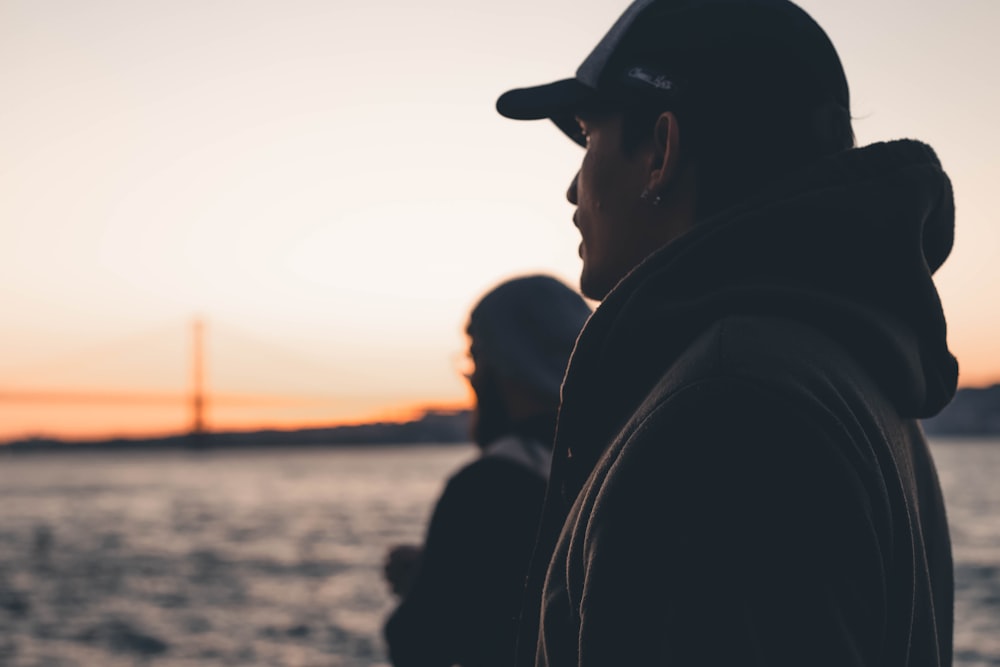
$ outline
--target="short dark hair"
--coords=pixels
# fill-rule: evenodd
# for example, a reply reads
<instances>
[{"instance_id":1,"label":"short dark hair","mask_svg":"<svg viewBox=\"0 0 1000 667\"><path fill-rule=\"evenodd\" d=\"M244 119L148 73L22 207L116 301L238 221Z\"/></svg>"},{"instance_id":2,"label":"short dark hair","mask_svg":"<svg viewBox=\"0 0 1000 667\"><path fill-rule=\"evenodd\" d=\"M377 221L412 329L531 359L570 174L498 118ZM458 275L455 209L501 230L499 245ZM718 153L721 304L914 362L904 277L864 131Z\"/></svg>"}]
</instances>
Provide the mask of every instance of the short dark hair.
<instances>
[{"instance_id":1,"label":"short dark hair","mask_svg":"<svg viewBox=\"0 0 1000 667\"><path fill-rule=\"evenodd\" d=\"M796 64L782 55L761 49L745 67L745 53L728 53L724 51L678 53L666 60L675 62L685 89L674 103L637 98L598 105L597 113L615 112L623 114L623 149L629 153L651 138L656 120L664 111L672 111L677 117L680 130L682 161L697 168L697 218L701 220L746 199L769 183L796 169L855 146L850 110L833 97L809 90L807 85L789 88L786 83L797 79ZM767 75L757 75L759 68L768 68ZM775 76L775 70L784 70L780 76Z\"/></svg>"}]
</instances>

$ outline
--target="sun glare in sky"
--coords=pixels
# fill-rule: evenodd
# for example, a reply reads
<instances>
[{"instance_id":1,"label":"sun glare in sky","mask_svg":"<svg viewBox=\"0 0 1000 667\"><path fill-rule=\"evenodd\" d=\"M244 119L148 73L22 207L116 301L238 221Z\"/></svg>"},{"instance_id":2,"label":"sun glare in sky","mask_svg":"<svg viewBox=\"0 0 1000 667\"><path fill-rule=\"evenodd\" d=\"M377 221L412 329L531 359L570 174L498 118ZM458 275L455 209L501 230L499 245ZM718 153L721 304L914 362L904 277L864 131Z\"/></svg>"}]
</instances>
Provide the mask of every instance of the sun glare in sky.
<instances>
[{"instance_id":1,"label":"sun glare in sky","mask_svg":"<svg viewBox=\"0 0 1000 667\"><path fill-rule=\"evenodd\" d=\"M514 0L503 2L344 3L325 0L188 2L0 0L0 379L0 440L29 435L98 436L180 432L190 427L192 321L203 317L211 428L317 425L410 414L415 406L467 404L469 395L453 361L465 348L464 320L476 297L504 278L527 272L547 272L576 285L578 238L564 194L582 153L547 123L514 123L495 114L493 101L506 89L569 76L627 3ZM934 145L954 183L957 203L957 244L938 281L965 387L1000 381L1000 234L993 191L1000 178L1000 86L993 66L999 62L1000 3L993 0L901 3L889 0L802 1L836 43L850 79L858 143L913 136Z\"/></svg>"}]
</instances>

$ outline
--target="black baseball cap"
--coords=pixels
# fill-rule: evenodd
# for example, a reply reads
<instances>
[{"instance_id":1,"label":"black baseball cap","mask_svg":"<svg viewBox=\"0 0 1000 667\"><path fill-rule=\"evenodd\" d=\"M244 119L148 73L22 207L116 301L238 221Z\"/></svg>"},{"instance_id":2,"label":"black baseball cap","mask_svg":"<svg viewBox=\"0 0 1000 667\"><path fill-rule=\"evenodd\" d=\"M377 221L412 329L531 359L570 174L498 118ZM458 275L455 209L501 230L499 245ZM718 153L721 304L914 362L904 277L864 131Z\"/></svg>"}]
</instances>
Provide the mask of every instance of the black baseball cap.
<instances>
[{"instance_id":1,"label":"black baseball cap","mask_svg":"<svg viewBox=\"0 0 1000 667\"><path fill-rule=\"evenodd\" d=\"M838 54L825 32L804 10L788 0L634 0L578 68L575 77L543 85L511 90L500 96L495 106L501 115L518 120L550 119L577 144L586 144L573 116L584 110L645 101L661 101L665 108L687 105L729 104L748 97L767 98L773 103L800 103L805 105L829 100L849 110L848 84Z\"/></svg>"}]
</instances>

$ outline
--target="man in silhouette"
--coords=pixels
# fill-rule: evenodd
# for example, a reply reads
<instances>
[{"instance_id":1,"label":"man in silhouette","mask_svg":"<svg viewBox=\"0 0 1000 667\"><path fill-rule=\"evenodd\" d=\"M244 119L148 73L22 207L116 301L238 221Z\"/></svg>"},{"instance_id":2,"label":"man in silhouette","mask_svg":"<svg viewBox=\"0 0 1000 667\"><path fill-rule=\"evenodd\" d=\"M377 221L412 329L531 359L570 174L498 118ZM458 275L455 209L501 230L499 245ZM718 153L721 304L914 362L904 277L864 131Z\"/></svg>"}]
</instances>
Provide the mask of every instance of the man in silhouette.
<instances>
[{"instance_id":1,"label":"man in silhouette","mask_svg":"<svg viewBox=\"0 0 1000 667\"><path fill-rule=\"evenodd\" d=\"M931 148L911 140L854 148L847 83L837 52L821 28L802 10L786 0L637 0L627 10L569 80L506 92L496 103L501 114L516 119L549 119L586 150L567 194L581 235L582 291L602 303L581 334L566 376L550 481L519 639L518 665L935 666L951 664L953 579L948 529L936 473L918 419L936 414L954 395L958 366L947 348L944 317L932 277L952 249L954 214L951 186Z\"/></svg>"},{"instance_id":2,"label":"man in silhouette","mask_svg":"<svg viewBox=\"0 0 1000 667\"><path fill-rule=\"evenodd\" d=\"M560 386L574 342L591 310L582 297L564 284L549 276L527 276L504 282L485 295L474 308L468 322L471 369L468 378L476 397L473 436L482 454L451 477L434 510L422 549L403 545L390 551L386 564L386 578L402 600L384 628L394 667L508 667L513 659L515 634L527 568L535 539L550 464Z\"/></svg>"}]
</instances>

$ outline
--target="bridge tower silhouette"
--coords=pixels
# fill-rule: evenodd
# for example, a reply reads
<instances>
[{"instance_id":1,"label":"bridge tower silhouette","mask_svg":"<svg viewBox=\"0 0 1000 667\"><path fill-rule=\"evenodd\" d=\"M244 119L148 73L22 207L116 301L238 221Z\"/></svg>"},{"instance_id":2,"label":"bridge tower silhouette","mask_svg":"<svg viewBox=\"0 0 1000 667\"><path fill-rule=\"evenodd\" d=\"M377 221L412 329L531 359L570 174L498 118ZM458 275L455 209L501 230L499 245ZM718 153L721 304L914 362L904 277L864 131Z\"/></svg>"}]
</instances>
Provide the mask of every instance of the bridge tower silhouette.
<instances>
[{"instance_id":1,"label":"bridge tower silhouette","mask_svg":"<svg viewBox=\"0 0 1000 667\"><path fill-rule=\"evenodd\" d=\"M205 324L203 319L199 317L193 321L192 352L192 392L191 396L192 418L192 427L191 434L197 437L206 434L205 417L204 348L204 336Z\"/></svg>"}]
</instances>

